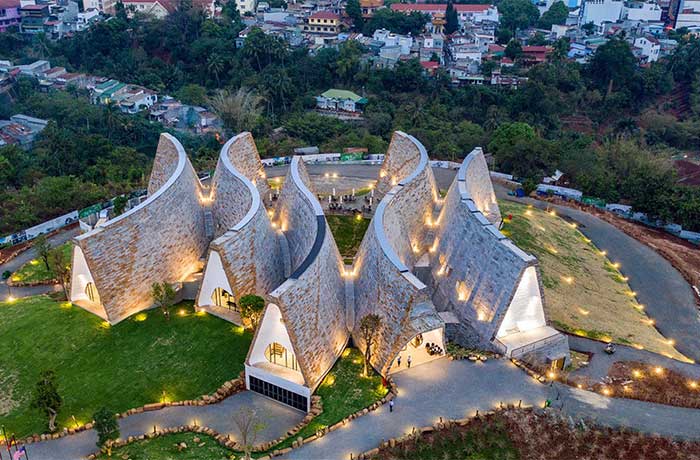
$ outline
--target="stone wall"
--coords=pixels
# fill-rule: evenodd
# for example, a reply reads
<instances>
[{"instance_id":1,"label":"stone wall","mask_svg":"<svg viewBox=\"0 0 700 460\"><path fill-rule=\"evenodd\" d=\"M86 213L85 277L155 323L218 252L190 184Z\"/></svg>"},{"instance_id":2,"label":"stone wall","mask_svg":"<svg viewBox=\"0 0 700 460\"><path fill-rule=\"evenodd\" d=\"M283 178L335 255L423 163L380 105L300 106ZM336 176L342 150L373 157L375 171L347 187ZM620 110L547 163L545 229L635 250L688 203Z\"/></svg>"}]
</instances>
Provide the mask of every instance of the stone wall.
<instances>
[{"instance_id":1,"label":"stone wall","mask_svg":"<svg viewBox=\"0 0 700 460\"><path fill-rule=\"evenodd\" d=\"M465 160L445 199L435 231L436 244L435 249L430 255L433 301L439 311L453 311L462 324L448 329L463 346L492 347L491 341L502 320L526 268L537 263L534 257L523 252L510 242L481 212L471 198L472 192L480 199L490 196L492 189L482 153L478 151L470 154ZM491 215L501 215L492 208ZM486 179L474 179L484 174Z\"/></svg>"},{"instance_id":2,"label":"stone wall","mask_svg":"<svg viewBox=\"0 0 700 460\"><path fill-rule=\"evenodd\" d=\"M487 164L481 148L477 146L465 159L464 163L461 167L464 173L464 183L467 193L478 210L493 224L497 226L500 225L501 219L500 210L496 198Z\"/></svg>"},{"instance_id":3,"label":"stone wall","mask_svg":"<svg viewBox=\"0 0 700 460\"><path fill-rule=\"evenodd\" d=\"M343 265L338 249L327 224L320 205L311 190L308 175L300 157L294 157L283 189L281 200L282 215L288 225L287 234L293 253L305 247L309 248L303 259L294 264L295 271L289 279L268 295L267 301L279 307L302 373L309 388L313 391L333 365L345 346L349 336L345 322L345 287L342 275ZM306 241L309 235L313 236L313 241ZM299 260L300 253L293 256Z\"/></svg>"},{"instance_id":4,"label":"stone wall","mask_svg":"<svg viewBox=\"0 0 700 460\"><path fill-rule=\"evenodd\" d=\"M200 258L204 255L209 242L205 234L203 208L200 201L201 185L180 143L170 134L161 134L154 166L152 185L161 183L166 171L174 171L168 180L143 203L97 228L75 238L74 242L81 248L110 323L117 323L128 316L153 305L149 287L156 282L178 282L200 269Z\"/></svg>"},{"instance_id":5,"label":"stone wall","mask_svg":"<svg viewBox=\"0 0 700 460\"><path fill-rule=\"evenodd\" d=\"M407 177L413 172L417 170L421 157L419 148L412 137L400 131L395 131L381 167L377 184L376 189L380 196L383 196L403 179Z\"/></svg>"},{"instance_id":6,"label":"stone wall","mask_svg":"<svg viewBox=\"0 0 700 460\"><path fill-rule=\"evenodd\" d=\"M276 224L284 233L288 242L292 273L298 268L310 252L316 238L317 229L316 214L313 204L300 188L302 186L306 190L311 190L311 181L302 161L297 161L299 166L293 170L291 166L285 181L278 202L277 212L273 219ZM292 176L293 171L297 174L299 180L295 180ZM314 194L310 192L314 201L318 202Z\"/></svg>"},{"instance_id":7,"label":"stone wall","mask_svg":"<svg viewBox=\"0 0 700 460\"><path fill-rule=\"evenodd\" d=\"M383 325L372 359L372 365L385 376L393 359L402 347L417 334L442 326L441 322L420 320L412 313L432 309L427 287L411 272L418 255L414 248L424 247L427 233L425 221L431 217L437 190L428 161L427 153L421 144L410 136L397 132L393 137L383 169L385 176L381 179L392 178L398 184L387 192L378 206L372 222L361 244L354 268L357 278L354 283L355 291L355 326L353 334L356 344L365 347L359 332L359 322L366 314L375 313L381 315ZM414 165L414 169L408 169L407 165Z\"/></svg>"},{"instance_id":8,"label":"stone wall","mask_svg":"<svg viewBox=\"0 0 700 460\"><path fill-rule=\"evenodd\" d=\"M253 183L262 197L266 196L269 190L262 165L253 139L250 133L245 132L229 140L222 148L212 181L210 198L215 227L214 235L218 237L241 221L250 209L253 199L246 180Z\"/></svg>"}]
</instances>

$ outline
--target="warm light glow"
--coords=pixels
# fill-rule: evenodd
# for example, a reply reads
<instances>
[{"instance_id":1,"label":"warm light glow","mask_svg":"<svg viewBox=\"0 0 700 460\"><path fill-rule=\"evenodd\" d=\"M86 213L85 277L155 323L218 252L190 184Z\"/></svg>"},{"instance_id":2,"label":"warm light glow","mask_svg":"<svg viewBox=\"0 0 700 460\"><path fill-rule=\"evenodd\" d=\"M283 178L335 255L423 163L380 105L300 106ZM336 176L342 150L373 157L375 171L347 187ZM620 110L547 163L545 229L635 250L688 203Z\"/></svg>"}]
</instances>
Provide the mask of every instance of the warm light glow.
<instances>
[{"instance_id":1,"label":"warm light glow","mask_svg":"<svg viewBox=\"0 0 700 460\"><path fill-rule=\"evenodd\" d=\"M572 284L574 280L574 278L570 276L566 277L562 277L563 281L567 283L568 284Z\"/></svg>"},{"instance_id":2,"label":"warm light glow","mask_svg":"<svg viewBox=\"0 0 700 460\"><path fill-rule=\"evenodd\" d=\"M627 295L631 297L633 297L637 295L636 291L631 291L631 290L627 292Z\"/></svg>"},{"instance_id":3,"label":"warm light glow","mask_svg":"<svg viewBox=\"0 0 700 460\"><path fill-rule=\"evenodd\" d=\"M9 296L6 298L6 302L8 303L12 303L17 299L13 296Z\"/></svg>"},{"instance_id":4,"label":"warm light glow","mask_svg":"<svg viewBox=\"0 0 700 460\"><path fill-rule=\"evenodd\" d=\"M72 307L72 303L70 302L63 302L59 305L63 308L68 308Z\"/></svg>"},{"instance_id":5,"label":"warm light glow","mask_svg":"<svg viewBox=\"0 0 700 460\"><path fill-rule=\"evenodd\" d=\"M569 225L570 227L575 229L576 227L577 229L577 224L575 223L570 223Z\"/></svg>"},{"instance_id":6,"label":"warm light glow","mask_svg":"<svg viewBox=\"0 0 700 460\"><path fill-rule=\"evenodd\" d=\"M589 238L585 237L583 237L583 241L586 243L591 243L591 240Z\"/></svg>"},{"instance_id":7,"label":"warm light glow","mask_svg":"<svg viewBox=\"0 0 700 460\"><path fill-rule=\"evenodd\" d=\"M653 319L646 319L648 320L643 320L643 322L644 322L648 325L653 326L655 324L655 320Z\"/></svg>"},{"instance_id":8,"label":"warm light glow","mask_svg":"<svg viewBox=\"0 0 700 460\"><path fill-rule=\"evenodd\" d=\"M146 320L147 318L147 314L145 313L138 313L134 318L134 320L138 322L142 322Z\"/></svg>"},{"instance_id":9,"label":"warm light glow","mask_svg":"<svg viewBox=\"0 0 700 460\"><path fill-rule=\"evenodd\" d=\"M630 392L632 389L631 385L627 385L623 387L623 390L626 392Z\"/></svg>"},{"instance_id":10,"label":"warm light glow","mask_svg":"<svg viewBox=\"0 0 700 460\"><path fill-rule=\"evenodd\" d=\"M607 396L610 396L612 393L612 391L608 388L603 388L602 393Z\"/></svg>"},{"instance_id":11,"label":"warm light glow","mask_svg":"<svg viewBox=\"0 0 700 460\"><path fill-rule=\"evenodd\" d=\"M180 316L184 316L186 315L186 311L184 309L180 309L178 312L179 317Z\"/></svg>"},{"instance_id":12,"label":"warm light glow","mask_svg":"<svg viewBox=\"0 0 700 460\"><path fill-rule=\"evenodd\" d=\"M663 368L659 367L656 367L654 370L654 372L658 375L664 374L663 373Z\"/></svg>"},{"instance_id":13,"label":"warm light glow","mask_svg":"<svg viewBox=\"0 0 700 460\"><path fill-rule=\"evenodd\" d=\"M485 321L486 319L486 314L482 311L478 311L477 315L477 319L480 321Z\"/></svg>"},{"instance_id":14,"label":"warm light glow","mask_svg":"<svg viewBox=\"0 0 700 460\"><path fill-rule=\"evenodd\" d=\"M356 216L356 220L359 221L363 220L362 219L362 215L361 214L357 214Z\"/></svg>"},{"instance_id":15,"label":"warm light glow","mask_svg":"<svg viewBox=\"0 0 700 460\"><path fill-rule=\"evenodd\" d=\"M204 316L208 313L204 310L200 310L195 313L197 317L198 316Z\"/></svg>"},{"instance_id":16,"label":"warm light glow","mask_svg":"<svg viewBox=\"0 0 700 460\"><path fill-rule=\"evenodd\" d=\"M633 370L633 372L632 373L635 378L642 378L643 375L641 371L637 370Z\"/></svg>"},{"instance_id":17,"label":"warm light glow","mask_svg":"<svg viewBox=\"0 0 700 460\"><path fill-rule=\"evenodd\" d=\"M379 174L380 178L384 178L386 175L387 174L385 170L381 170Z\"/></svg>"},{"instance_id":18,"label":"warm light glow","mask_svg":"<svg viewBox=\"0 0 700 460\"><path fill-rule=\"evenodd\" d=\"M350 348L347 348L343 351L342 356L343 357L347 357L349 356L351 352Z\"/></svg>"},{"instance_id":19,"label":"warm light glow","mask_svg":"<svg viewBox=\"0 0 700 460\"><path fill-rule=\"evenodd\" d=\"M338 178L338 174L337 173L333 173L332 176L332 178Z\"/></svg>"},{"instance_id":20,"label":"warm light glow","mask_svg":"<svg viewBox=\"0 0 700 460\"><path fill-rule=\"evenodd\" d=\"M695 389L699 388L698 387L698 382L694 381L690 381L689 384L690 388Z\"/></svg>"},{"instance_id":21,"label":"warm light glow","mask_svg":"<svg viewBox=\"0 0 700 460\"><path fill-rule=\"evenodd\" d=\"M398 183L398 181L396 177L394 175L391 180L391 185L394 186Z\"/></svg>"},{"instance_id":22,"label":"warm light glow","mask_svg":"<svg viewBox=\"0 0 700 460\"><path fill-rule=\"evenodd\" d=\"M613 263L611 264L614 268L619 269L620 267L620 263L618 262Z\"/></svg>"},{"instance_id":23,"label":"warm light glow","mask_svg":"<svg viewBox=\"0 0 700 460\"><path fill-rule=\"evenodd\" d=\"M110 327L111 326L109 322L105 321L102 321L100 325L100 327L106 329Z\"/></svg>"},{"instance_id":24,"label":"warm light glow","mask_svg":"<svg viewBox=\"0 0 700 460\"><path fill-rule=\"evenodd\" d=\"M531 210L529 210L529 209L525 211L525 215L530 216L533 214Z\"/></svg>"},{"instance_id":25,"label":"warm light glow","mask_svg":"<svg viewBox=\"0 0 700 460\"><path fill-rule=\"evenodd\" d=\"M466 301L468 298L468 291L466 285L466 283L462 282L457 282L456 285L457 296L459 301Z\"/></svg>"},{"instance_id":26,"label":"warm light glow","mask_svg":"<svg viewBox=\"0 0 700 460\"><path fill-rule=\"evenodd\" d=\"M329 178L330 176L330 174L329 173L325 173L324 176L325 178Z\"/></svg>"},{"instance_id":27,"label":"warm light glow","mask_svg":"<svg viewBox=\"0 0 700 460\"><path fill-rule=\"evenodd\" d=\"M602 251L601 250L599 254L602 256L606 256L607 255L607 251L605 250Z\"/></svg>"},{"instance_id":28,"label":"warm light glow","mask_svg":"<svg viewBox=\"0 0 700 460\"><path fill-rule=\"evenodd\" d=\"M556 374L552 371L550 371L547 373L547 377L551 380L555 379L556 378Z\"/></svg>"},{"instance_id":29,"label":"warm light glow","mask_svg":"<svg viewBox=\"0 0 700 460\"><path fill-rule=\"evenodd\" d=\"M555 216L557 215L555 211L554 210L550 210L549 213L551 216Z\"/></svg>"},{"instance_id":30,"label":"warm light glow","mask_svg":"<svg viewBox=\"0 0 700 460\"><path fill-rule=\"evenodd\" d=\"M586 310L582 308L578 308L578 310L581 314L585 316L589 315L590 311Z\"/></svg>"},{"instance_id":31,"label":"warm light glow","mask_svg":"<svg viewBox=\"0 0 700 460\"><path fill-rule=\"evenodd\" d=\"M546 249L553 254L557 254L559 252L552 246L548 246Z\"/></svg>"},{"instance_id":32,"label":"warm light glow","mask_svg":"<svg viewBox=\"0 0 700 460\"><path fill-rule=\"evenodd\" d=\"M271 219L274 215L274 210L269 210L268 213L268 215Z\"/></svg>"},{"instance_id":33,"label":"warm light glow","mask_svg":"<svg viewBox=\"0 0 700 460\"><path fill-rule=\"evenodd\" d=\"M31 260L30 264L33 265L38 265L39 263L39 261L35 259L33 260Z\"/></svg>"},{"instance_id":34,"label":"warm light glow","mask_svg":"<svg viewBox=\"0 0 700 460\"><path fill-rule=\"evenodd\" d=\"M674 339L669 339L665 342L667 345L674 346L676 342L675 341Z\"/></svg>"},{"instance_id":35,"label":"warm light glow","mask_svg":"<svg viewBox=\"0 0 700 460\"><path fill-rule=\"evenodd\" d=\"M629 281L629 277L627 276L622 276L622 280L626 282Z\"/></svg>"}]
</instances>

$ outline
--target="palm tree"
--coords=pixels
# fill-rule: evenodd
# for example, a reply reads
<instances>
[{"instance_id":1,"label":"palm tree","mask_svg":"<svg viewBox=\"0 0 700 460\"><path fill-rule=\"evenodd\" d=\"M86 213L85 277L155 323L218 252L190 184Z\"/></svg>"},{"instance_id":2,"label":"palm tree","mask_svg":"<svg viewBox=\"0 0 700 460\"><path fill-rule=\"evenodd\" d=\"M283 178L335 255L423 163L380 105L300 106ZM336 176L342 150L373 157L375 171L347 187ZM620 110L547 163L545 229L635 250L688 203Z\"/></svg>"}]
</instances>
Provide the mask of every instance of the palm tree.
<instances>
[{"instance_id":1,"label":"palm tree","mask_svg":"<svg viewBox=\"0 0 700 460\"><path fill-rule=\"evenodd\" d=\"M220 86L220 76L224 69L225 65L224 60L220 56L216 55L211 55L207 62L207 71L214 76L217 83L217 87Z\"/></svg>"}]
</instances>

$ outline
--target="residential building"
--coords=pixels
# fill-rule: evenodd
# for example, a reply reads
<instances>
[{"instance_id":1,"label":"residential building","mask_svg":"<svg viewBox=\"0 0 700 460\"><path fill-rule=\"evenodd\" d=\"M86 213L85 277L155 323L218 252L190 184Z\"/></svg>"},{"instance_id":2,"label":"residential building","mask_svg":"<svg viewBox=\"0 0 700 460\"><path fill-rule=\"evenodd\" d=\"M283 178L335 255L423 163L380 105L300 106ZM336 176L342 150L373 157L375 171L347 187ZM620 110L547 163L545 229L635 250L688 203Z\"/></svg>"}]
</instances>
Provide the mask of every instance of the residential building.
<instances>
[{"instance_id":1,"label":"residential building","mask_svg":"<svg viewBox=\"0 0 700 460\"><path fill-rule=\"evenodd\" d=\"M629 2L623 7L622 18L632 21L661 21L662 10L658 3L651 1L647 2Z\"/></svg>"},{"instance_id":2,"label":"residential building","mask_svg":"<svg viewBox=\"0 0 700 460\"><path fill-rule=\"evenodd\" d=\"M365 104L367 103L367 99L358 95L352 91L335 89L330 89L316 97L316 108L322 111L343 112L357 114L361 113Z\"/></svg>"},{"instance_id":3,"label":"residential building","mask_svg":"<svg viewBox=\"0 0 700 460\"><path fill-rule=\"evenodd\" d=\"M20 8L21 21L20 32L28 34L37 34L45 32L45 22L49 21L50 11L49 4L30 4Z\"/></svg>"},{"instance_id":4,"label":"residential building","mask_svg":"<svg viewBox=\"0 0 700 460\"><path fill-rule=\"evenodd\" d=\"M15 27L19 27L21 21L20 4L20 0L0 0L0 32L5 32L11 28Z\"/></svg>"},{"instance_id":5,"label":"residential building","mask_svg":"<svg viewBox=\"0 0 700 460\"><path fill-rule=\"evenodd\" d=\"M114 14L115 10L114 8L117 2L116 0L83 0L84 11L95 10L100 13L107 14Z\"/></svg>"},{"instance_id":6,"label":"residential building","mask_svg":"<svg viewBox=\"0 0 700 460\"><path fill-rule=\"evenodd\" d=\"M49 121L21 114L17 114L10 117L10 120L0 120L0 145L16 145L26 150L30 149L36 137L47 125Z\"/></svg>"},{"instance_id":7,"label":"residential building","mask_svg":"<svg viewBox=\"0 0 700 460\"><path fill-rule=\"evenodd\" d=\"M696 32L700 31L700 0L680 0L679 7L674 26L675 29L686 27Z\"/></svg>"},{"instance_id":8,"label":"residential building","mask_svg":"<svg viewBox=\"0 0 700 460\"><path fill-rule=\"evenodd\" d=\"M375 42L382 42L383 46L392 47L398 47L401 55L407 55L411 53L411 49L413 45L413 38L410 36L397 34L385 29L376 29L372 37Z\"/></svg>"},{"instance_id":9,"label":"residential building","mask_svg":"<svg viewBox=\"0 0 700 460\"><path fill-rule=\"evenodd\" d=\"M642 58L646 62L654 62L658 60L660 56L661 46L658 39L654 37L650 36L644 37L639 37L634 40L634 47L640 50Z\"/></svg>"},{"instance_id":10,"label":"residential building","mask_svg":"<svg viewBox=\"0 0 700 460\"><path fill-rule=\"evenodd\" d=\"M123 4L130 17L137 13L151 16L155 18L161 19L165 17L175 10L173 7L171 2L167 0L123 0Z\"/></svg>"},{"instance_id":11,"label":"residential building","mask_svg":"<svg viewBox=\"0 0 700 460\"><path fill-rule=\"evenodd\" d=\"M383 0L360 0L360 6L362 13L363 18L368 19L372 17L377 9L381 8L385 5Z\"/></svg>"},{"instance_id":12,"label":"residential building","mask_svg":"<svg viewBox=\"0 0 700 460\"><path fill-rule=\"evenodd\" d=\"M85 11L78 13L76 25L76 31L81 31L86 29L92 24L100 19L100 12L96 9L86 9Z\"/></svg>"},{"instance_id":13,"label":"residential building","mask_svg":"<svg viewBox=\"0 0 700 460\"><path fill-rule=\"evenodd\" d=\"M580 24L594 23L596 26L600 26L605 22L617 22L621 16L624 4L623 0L584 0L581 8L580 17Z\"/></svg>"},{"instance_id":14,"label":"residential building","mask_svg":"<svg viewBox=\"0 0 700 460\"><path fill-rule=\"evenodd\" d=\"M487 4L454 4L454 7L457 12L460 25L463 26L468 23L477 24L488 21L496 23L500 20L497 8L493 5ZM441 14L443 18L448 4L406 3L394 3L390 6L393 11L402 12L407 14L413 12L418 12L430 15L432 19Z\"/></svg>"},{"instance_id":15,"label":"residential building","mask_svg":"<svg viewBox=\"0 0 700 460\"><path fill-rule=\"evenodd\" d=\"M316 34L336 35L340 30L340 17L338 14L328 11L318 11L309 16L306 23L303 28L304 32Z\"/></svg>"}]
</instances>

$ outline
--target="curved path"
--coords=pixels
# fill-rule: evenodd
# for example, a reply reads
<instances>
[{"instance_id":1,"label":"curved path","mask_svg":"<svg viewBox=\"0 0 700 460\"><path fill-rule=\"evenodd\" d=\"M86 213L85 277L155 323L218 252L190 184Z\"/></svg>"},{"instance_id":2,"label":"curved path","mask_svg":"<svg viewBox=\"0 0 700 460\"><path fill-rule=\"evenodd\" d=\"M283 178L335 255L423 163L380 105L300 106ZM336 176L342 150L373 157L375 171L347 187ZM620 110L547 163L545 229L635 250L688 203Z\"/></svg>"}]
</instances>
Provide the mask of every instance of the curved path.
<instances>
[{"instance_id":1,"label":"curved path","mask_svg":"<svg viewBox=\"0 0 700 460\"><path fill-rule=\"evenodd\" d=\"M228 434L235 440L238 435L231 416L242 407L252 407L265 421L266 426L258 436L258 442L266 442L277 438L302 420L305 414L252 392L245 391L236 394L217 404L205 406L181 406L165 408L157 411L145 412L126 417L119 421L121 437L136 436L153 431L154 425L158 429L192 424L196 421L198 426L207 426L223 434ZM94 429L58 439L27 445L30 460L75 460L83 458L97 450L96 446L97 436Z\"/></svg>"},{"instance_id":2,"label":"curved path","mask_svg":"<svg viewBox=\"0 0 700 460\"><path fill-rule=\"evenodd\" d=\"M0 274L6 271L15 272L25 264L37 257L35 248L31 247L0 266ZM39 286L15 287L11 287L11 292L14 297L23 297L42 294L60 290L60 285L37 285ZM47 238L53 247L61 245L80 233L80 228L77 226L68 230L59 233ZM0 280L0 298L4 298L9 294L5 280Z\"/></svg>"},{"instance_id":3,"label":"curved path","mask_svg":"<svg viewBox=\"0 0 700 460\"><path fill-rule=\"evenodd\" d=\"M665 259L651 248L629 236L612 225L590 214L576 209L551 204L530 198L518 199L506 195L501 187L497 187L497 194L500 198L532 205L541 209L554 208L559 215L566 217L580 224L579 228L599 249L607 251L610 261L621 263L620 271L629 278L628 284L636 292L639 303L644 305L648 315L656 321L656 327L666 338L676 340L675 348L688 357L700 363L700 320L692 289L678 271Z\"/></svg>"}]
</instances>

